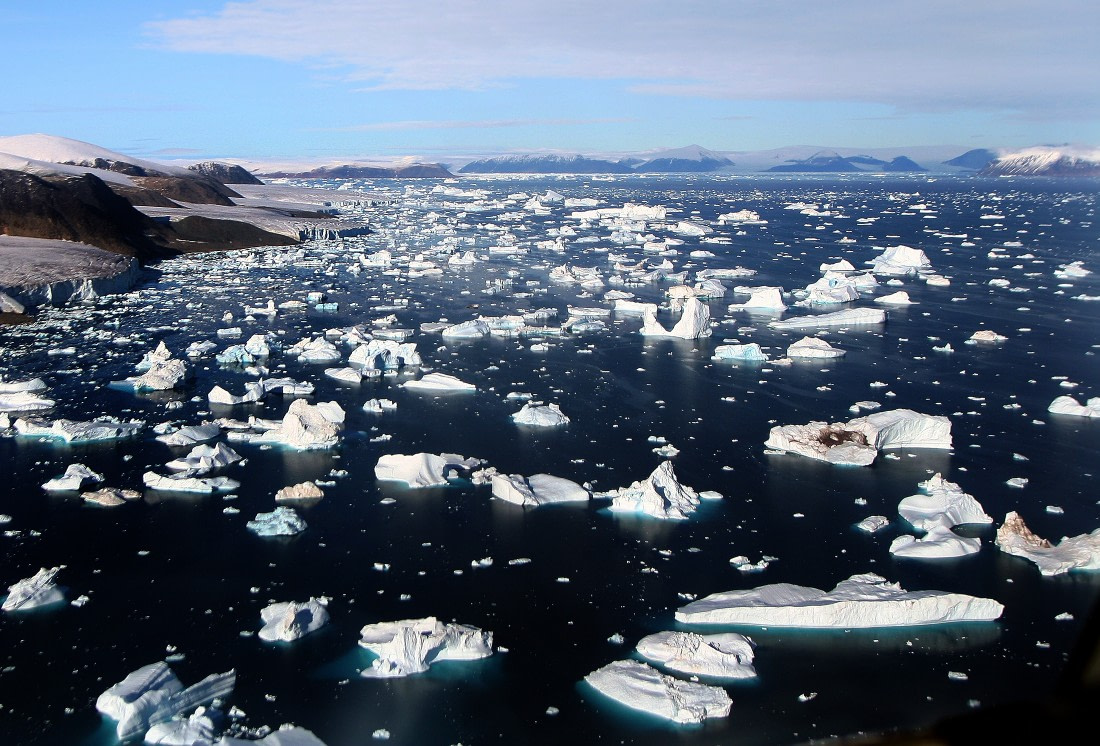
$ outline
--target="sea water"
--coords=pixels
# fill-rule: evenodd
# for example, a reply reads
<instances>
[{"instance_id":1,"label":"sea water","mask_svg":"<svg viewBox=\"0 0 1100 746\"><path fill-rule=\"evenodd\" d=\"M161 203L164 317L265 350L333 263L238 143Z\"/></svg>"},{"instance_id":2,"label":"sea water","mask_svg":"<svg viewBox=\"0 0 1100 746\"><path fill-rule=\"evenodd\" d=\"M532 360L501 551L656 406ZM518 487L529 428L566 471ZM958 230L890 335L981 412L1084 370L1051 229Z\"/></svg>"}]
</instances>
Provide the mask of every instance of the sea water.
<instances>
[{"instance_id":1,"label":"sea water","mask_svg":"<svg viewBox=\"0 0 1100 746\"><path fill-rule=\"evenodd\" d=\"M806 333L771 330L773 315L726 311L741 295L710 301L714 335L696 340L642 338L639 317L611 316L606 330L554 338L494 337L457 341L414 332L425 366L478 385L473 394L436 394L400 389L408 371L348 386L326 378L323 369L275 354L270 372L316 384L312 402L337 400L348 414L340 447L313 453L235 444L248 463L223 471L243 484L228 497L146 492L139 502L108 510L39 487L77 461L104 474L109 485L141 489L141 474L185 453L151 438L72 446L31 438L0 437L0 512L13 517L0 540L3 586L60 563L69 599L86 594L87 604L0 616L0 733L5 743L101 744L114 742L113 727L93 710L97 695L140 665L167 658L185 684L234 667L239 683L227 701L244 727L298 723L332 746L365 743L380 728L400 744L618 742L649 744L779 743L922 725L971 709L1049 693L1100 590L1100 576L1083 572L1043 579L1033 565L993 547L994 528L1017 509L1035 532L1054 541L1100 527L1095 481L1100 423L1046 413L1056 395L1100 396L1100 269L1094 183L950 177L639 177L466 178L440 188L437 182L356 181L319 184L371 191L381 205L362 209L376 227L371 235L288 248L190 256L161 263L129 294L46 312L38 323L0 331L0 371L10 380L43 376L57 405L49 416L83 420L98 416L191 424L221 416L282 418L288 402L279 396L233 409L209 406L205 396L216 383L237 394L251 377L208 356L193 362L194 379L179 392L138 395L108 388L162 340L179 358L191 341L215 340L219 350L269 331L288 347L302 338L396 314L398 327L552 308L603 306L602 295L548 282L548 270L567 263L615 275L607 253L671 261L677 271L744 266L757 274L724 283L802 288L820 277L819 264L846 258L859 268L889 245L920 247L951 284L938 288L911 277L876 294L905 290L916 305L889 308L886 324L821 334L847 356L784 366L711 361L714 347L728 340L760 343L774 360ZM780 581L826 588L862 571L878 573L910 590L936 589L992 597L1006 605L998 622L893 629L820 631L737 628L755 640L758 679L725 685L733 701L730 717L693 727L671 725L617 705L582 683L585 674L622 657L646 634L676 627L672 614L691 597ZM416 490L374 480L373 466L383 453L447 452L480 458L503 473L549 473L609 491L645 477L662 461L651 435L680 449L672 462L682 484L724 494L681 523L607 512L607 500L531 510L492 499L488 488L457 479L448 487ZM953 450L902 450L860 469L765 453L763 443L772 425L848 420L852 403L866 400L952 419ZM431 615L491 630L501 651L484 661L436 663L428 672L398 680L361 679L371 657L355 645L367 623ZM996 524L959 529L983 540L978 555L950 560L895 560L887 546L907 529L896 504L937 471L976 497ZM582 224L559 202L537 216L522 205L549 190L616 208L628 202L668 207L666 221L646 225L646 234L684 240L667 258L611 241L606 227ZM266 604L328 596L331 624L291 645L266 645L255 636ZM260 539L244 523L272 509L275 490L307 480L327 482L323 501L299 510L310 526L291 539ZM358 255L384 250L437 260L444 274L421 277L359 265ZM559 405L571 422L562 428L519 428L509 418L521 405L510 391ZM242 308L305 298L320 290L336 311L308 309L245 321ZM761 573L742 574L728 562L735 555L778 557ZM757 211L764 225L720 225L717 216L740 208ZM1054 277L1058 266L1080 259L1095 274L1075 281ZM668 231L681 219L711 226L709 237L682 237ZM484 260L469 268L447 268L446 253L471 249ZM853 527L871 513L890 517L890 527L870 536ZM566 224L577 230L558 252L536 247ZM668 283L625 288L642 300L662 302ZM980 328L1007 336L999 346L964 344ZM374 416L360 409L371 398L391 398L399 409ZM507 231L524 254L489 252ZM218 339L216 329L241 325L241 339ZM799 202L816 205L815 215L785 208ZM1005 485L1012 476L1029 479L1024 490Z\"/></svg>"}]
</instances>

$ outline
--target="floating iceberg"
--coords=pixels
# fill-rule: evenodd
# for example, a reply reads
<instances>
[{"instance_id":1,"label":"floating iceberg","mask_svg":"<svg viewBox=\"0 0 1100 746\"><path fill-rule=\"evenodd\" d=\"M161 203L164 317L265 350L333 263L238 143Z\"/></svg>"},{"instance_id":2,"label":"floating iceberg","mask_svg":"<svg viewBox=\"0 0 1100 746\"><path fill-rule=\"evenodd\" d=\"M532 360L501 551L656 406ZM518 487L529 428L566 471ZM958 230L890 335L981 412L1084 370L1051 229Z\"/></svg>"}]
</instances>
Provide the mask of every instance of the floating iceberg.
<instances>
[{"instance_id":1,"label":"floating iceberg","mask_svg":"<svg viewBox=\"0 0 1100 746\"><path fill-rule=\"evenodd\" d=\"M45 420L19 418L15 421L14 426L18 434L25 437L41 437L64 440L69 443L79 443L112 440L119 440L135 436L145 425L141 422L122 422L111 420L98 420L83 422L61 419L51 421Z\"/></svg>"},{"instance_id":2,"label":"floating iceberg","mask_svg":"<svg viewBox=\"0 0 1100 746\"><path fill-rule=\"evenodd\" d=\"M980 330L973 333L970 338L965 342L968 344L974 344L981 343L998 344L1007 341L1007 337L999 334L991 330Z\"/></svg>"},{"instance_id":3,"label":"floating iceberg","mask_svg":"<svg viewBox=\"0 0 1100 746\"><path fill-rule=\"evenodd\" d=\"M910 305L915 303L909 297L907 291L897 291L897 292L875 298L874 302L887 305Z\"/></svg>"},{"instance_id":4,"label":"floating iceberg","mask_svg":"<svg viewBox=\"0 0 1100 746\"><path fill-rule=\"evenodd\" d=\"M453 376L437 372L432 372L417 380L407 381L400 385L404 388L411 390L444 391L467 392L476 391L476 385L467 383Z\"/></svg>"},{"instance_id":5,"label":"floating iceberg","mask_svg":"<svg viewBox=\"0 0 1100 746\"><path fill-rule=\"evenodd\" d=\"M536 474L526 478L520 475L510 475L494 474L491 479L492 496L521 506L540 506L554 503L586 501L591 497L589 491L577 483L567 479L546 474Z\"/></svg>"},{"instance_id":6,"label":"floating iceberg","mask_svg":"<svg viewBox=\"0 0 1100 746\"><path fill-rule=\"evenodd\" d=\"M167 476L161 475L151 471L143 473L143 482L148 489L160 491L189 492L205 494L211 494L217 492L230 492L240 487L240 482L223 476L211 477L200 477L184 472Z\"/></svg>"},{"instance_id":7,"label":"floating iceberg","mask_svg":"<svg viewBox=\"0 0 1100 746\"><path fill-rule=\"evenodd\" d=\"M405 366L417 366L423 363L414 343L401 343L390 340L373 339L365 344L360 345L350 354L348 362L353 365L359 365L369 370L395 370Z\"/></svg>"},{"instance_id":8,"label":"floating iceberg","mask_svg":"<svg viewBox=\"0 0 1100 746\"><path fill-rule=\"evenodd\" d=\"M43 484L42 488L47 491L77 491L83 488L86 482L102 483L105 479L102 475L81 464L70 464L63 475L52 479Z\"/></svg>"},{"instance_id":9,"label":"floating iceberg","mask_svg":"<svg viewBox=\"0 0 1100 746\"><path fill-rule=\"evenodd\" d=\"M740 304L732 304L727 307L730 312L738 310L752 310L781 311L786 310L787 306L782 298L782 288L776 287L760 287L752 288L749 300Z\"/></svg>"},{"instance_id":10,"label":"floating iceberg","mask_svg":"<svg viewBox=\"0 0 1100 746\"><path fill-rule=\"evenodd\" d=\"M938 473L928 480L917 485L925 494L915 494L900 501L898 511L900 515L917 529L923 531L931 531L937 527L950 528L959 525L976 523L989 524L993 522L976 499L966 493L956 484L946 480Z\"/></svg>"},{"instance_id":11,"label":"floating iceberg","mask_svg":"<svg viewBox=\"0 0 1100 746\"><path fill-rule=\"evenodd\" d=\"M1055 414L1085 417L1100 417L1100 397L1093 397L1087 400L1083 406L1074 397L1063 395L1054 399L1048 407L1048 412Z\"/></svg>"},{"instance_id":12,"label":"floating iceberg","mask_svg":"<svg viewBox=\"0 0 1100 746\"><path fill-rule=\"evenodd\" d=\"M741 624L774 627L838 628L859 628L922 625L967 621L990 621L1000 617L1004 607L996 600L942 591L907 591L876 574L855 574L828 592L810 587L781 583L714 594L688 604L677 611L675 617L678 622L690 624Z\"/></svg>"},{"instance_id":13,"label":"floating iceberg","mask_svg":"<svg viewBox=\"0 0 1100 746\"><path fill-rule=\"evenodd\" d=\"M926 535L919 538L907 534L896 537L891 543L889 549L891 554L898 557L928 559L954 558L974 554L980 550L981 544L980 539L960 536L949 528L942 526L937 526L930 529Z\"/></svg>"},{"instance_id":14,"label":"floating iceberg","mask_svg":"<svg viewBox=\"0 0 1100 746\"><path fill-rule=\"evenodd\" d=\"M61 565L49 569L41 568L34 576L20 580L9 587L9 594L0 608L4 612L24 611L59 603L64 601L64 594L62 589L55 584L55 577L66 565Z\"/></svg>"},{"instance_id":15,"label":"floating iceberg","mask_svg":"<svg viewBox=\"0 0 1100 746\"><path fill-rule=\"evenodd\" d=\"M1016 511L1007 513L1003 525L998 529L995 543L1003 552L1025 558L1036 564L1043 576L1059 575L1072 570L1100 570L1100 529L1073 537L1065 537L1056 545L1036 535L1028 529L1022 517Z\"/></svg>"},{"instance_id":16,"label":"floating iceberg","mask_svg":"<svg viewBox=\"0 0 1100 746\"><path fill-rule=\"evenodd\" d=\"M327 368L323 371L325 376L343 383L356 384L360 383L363 377L362 372L356 368L348 367L342 367L340 368Z\"/></svg>"},{"instance_id":17,"label":"floating iceberg","mask_svg":"<svg viewBox=\"0 0 1100 746\"><path fill-rule=\"evenodd\" d=\"M292 507L278 506L274 511L266 513L258 513L254 520L247 522L246 527L259 536L267 537L278 536L291 536L302 532L307 528L307 524Z\"/></svg>"},{"instance_id":18,"label":"floating iceberg","mask_svg":"<svg viewBox=\"0 0 1100 746\"><path fill-rule=\"evenodd\" d=\"M10 393L0 392L0 412L26 412L46 410L55 406L56 402L51 399L44 398L31 391L18 391Z\"/></svg>"},{"instance_id":19,"label":"floating iceberg","mask_svg":"<svg viewBox=\"0 0 1100 746\"><path fill-rule=\"evenodd\" d=\"M772 427L765 447L785 451L840 465L868 465L873 462L879 450L906 448L950 449L951 445L951 421L946 417L921 414L907 409L900 409L874 413L842 423L827 424L822 422L812 422L805 425L784 425Z\"/></svg>"},{"instance_id":20,"label":"floating iceberg","mask_svg":"<svg viewBox=\"0 0 1100 746\"><path fill-rule=\"evenodd\" d=\"M729 715L732 702L725 690L719 687L684 681L661 673L647 664L633 660L619 660L611 663L587 675L584 680L602 694L630 708L642 711L679 723L700 723L709 718L724 717Z\"/></svg>"},{"instance_id":21,"label":"floating iceberg","mask_svg":"<svg viewBox=\"0 0 1100 746\"><path fill-rule=\"evenodd\" d=\"M277 426L262 432L230 432L227 436L230 441L244 442L254 444L265 444L278 445L297 450L311 450L332 448L337 445L342 428L345 414L342 408L335 401L323 402L313 405L302 399L297 399L291 403L286 415Z\"/></svg>"},{"instance_id":22,"label":"floating iceberg","mask_svg":"<svg viewBox=\"0 0 1100 746\"><path fill-rule=\"evenodd\" d=\"M842 259L832 264L825 263L819 264L819 269L823 274L829 272L853 272L856 268L846 259Z\"/></svg>"},{"instance_id":23,"label":"floating iceberg","mask_svg":"<svg viewBox=\"0 0 1100 746\"><path fill-rule=\"evenodd\" d=\"M282 488L276 492L274 499L276 503L300 502L321 500L324 496L324 492L313 481L307 481L302 483Z\"/></svg>"},{"instance_id":24,"label":"floating iceberg","mask_svg":"<svg viewBox=\"0 0 1100 746\"><path fill-rule=\"evenodd\" d=\"M880 324L885 322L885 311L881 309L865 308L851 308L824 314L798 317L789 319L772 321L768 326L781 330L808 329L841 326L858 326Z\"/></svg>"},{"instance_id":25,"label":"floating iceberg","mask_svg":"<svg viewBox=\"0 0 1100 746\"><path fill-rule=\"evenodd\" d=\"M205 423L200 425L184 426L175 431L157 436L156 440L170 446L188 446L212 440L221 434L221 428L216 423Z\"/></svg>"},{"instance_id":26,"label":"floating iceberg","mask_svg":"<svg viewBox=\"0 0 1100 746\"><path fill-rule=\"evenodd\" d=\"M786 357L793 358L816 359L831 359L841 357L847 353L843 350L833 347L827 341L820 338L807 336L791 344L788 348Z\"/></svg>"},{"instance_id":27,"label":"floating iceberg","mask_svg":"<svg viewBox=\"0 0 1100 746\"><path fill-rule=\"evenodd\" d=\"M908 275L931 270L931 263L926 254L921 250L902 245L885 248L881 254L868 262L876 274L895 275Z\"/></svg>"},{"instance_id":28,"label":"floating iceberg","mask_svg":"<svg viewBox=\"0 0 1100 746\"><path fill-rule=\"evenodd\" d=\"M116 507L129 501L133 501L141 498L141 493L134 490L109 487L105 487L98 490L81 493L81 497L85 502L102 507Z\"/></svg>"},{"instance_id":29,"label":"floating iceberg","mask_svg":"<svg viewBox=\"0 0 1100 746\"><path fill-rule=\"evenodd\" d=\"M0 394L31 393L47 390L48 386L40 377L23 381L6 381L0 380Z\"/></svg>"},{"instance_id":30,"label":"floating iceberg","mask_svg":"<svg viewBox=\"0 0 1100 746\"><path fill-rule=\"evenodd\" d=\"M136 392L149 391L164 391L171 390L187 379L189 373L187 363L178 359L169 359L160 362L156 362L144 373L138 376L110 383L112 387L132 390Z\"/></svg>"},{"instance_id":31,"label":"floating iceberg","mask_svg":"<svg viewBox=\"0 0 1100 746\"><path fill-rule=\"evenodd\" d=\"M188 471L193 476L197 476L219 468L226 467L239 461L243 458L235 451L222 443L218 443L213 446L202 444L195 446L186 457L176 459L167 463L166 468L175 471Z\"/></svg>"},{"instance_id":32,"label":"floating iceberg","mask_svg":"<svg viewBox=\"0 0 1100 746\"><path fill-rule=\"evenodd\" d=\"M176 716L230 693L235 686L236 676L234 670L209 676L186 689L165 662L158 662L143 667L131 673L122 681L110 687L99 696L96 702L96 710L117 722L117 737L122 741L144 734L154 725L167 722Z\"/></svg>"},{"instance_id":33,"label":"floating iceberg","mask_svg":"<svg viewBox=\"0 0 1100 746\"><path fill-rule=\"evenodd\" d=\"M273 603L261 610L261 618L264 625L258 634L261 639L270 642L291 642L319 629L329 622L329 617L324 599L311 598L305 602L298 603L294 602Z\"/></svg>"},{"instance_id":34,"label":"floating iceberg","mask_svg":"<svg viewBox=\"0 0 1100 746\"><path fill-rule=\"evenodd\" d=\"M671 461L663 461L651 474L647 479L635 482L628 487L601 494L600 497L612 497L610 510L614 512L639 513L662 519L685 520L698 507L701 497L714 498L721 497L716 493L705 493L701 495L691 488L681 484L675 475Z\"/></svg>"},{"instance_id":35,"label":"floating iceberg","mask_svg":"<svg viewBox=\"0 0 1100 746\"><path fill-rule=\"evenodd\" d=\"M569 423L569 418L562 413L558 405L554 404L543 406L527 402L520 411L511 415L511 419L517 424L541 427L552 427L561 426Z\"/></svg>"},{"instance_id":36,"label":"floating iceberg","mask_svg":"<svg viewBox=\"0 0 1100 746\"><path fill-rule=\"evenodd\" d=\"M364 669L360 675L370 678L386 678L401 677L426 671L433 662L448 660L475 660L491 656L493 652L493 634L472 626L454 623L445 624L432 617L371 624L362 627L359 645L378 656L369 669Z\"/></svg>"},{"instance_id":37,"label":"floating iceberg","mask_svg":"<svg viewBox=\"0 0 1100 746\"><path fill-rule=\"evenodd\" d=\"M217 737L215 724L205 707L198 707L186 720L179 716L169 722L157 723L146 732L143 743L152 746L213 746ZM223 746L220 741L218 746Z\"/></svg>"},{"instance_id":38,"label":"floating iceberg","mask_svg":"<svg viewBox=\"0 0 1100 746\"><path fill-rule=\"evenodd\" d=\"M712 360L727 360L749 362L766 362L768 358L767 354L763 352L758 343L751 343L747 344L732 344L720 345L715 348Z\"/></svg>"},{"instance_id":39,"label":"floating iceberg","mask_svg":"<svg viewBox=\"0 0 1100 746\"><path fill-rule=\"evenodd\" d=\"M480 338L490 334L490 327L486 322L480 319L475 319L450 326L442 330L441 334L444 338L455 339L461 339Z\"/></svg>"},{"instance_id":40,"label":"floating iceberg","mask_svg":"<svg viewBox=\"0 0 1100 746\"><path fill-rule=\"evenodd\" d=\"M752 664L754 657L753 643L749 638L737 633L724 633L705 635L680 631L667 631L650 635L640 640L637 646L638 653L648 659L659 663L670 670L681 673L731 679L755 678L757 674Z\"/></svg>"},{"instance_id":41,"label":"floating iceberg","mask_svg":"<svg viewBox=\"0 0 1100 746\"><path fill-rule=\"evenodd\" d=\"M693 297L687 299L684 304L682 316L671 330L667 330L656 320L656 315L647 311L643 317L643 325L640 333L644 336L656 336L675 337L685 339L694 339L711 335L711 330L709 325L710 315L709 309L703 302Z\"/></svg>"},{"instance_id":42,"label":"floating iceberg","mask_svg":"<svg viewBox=\"0 0 1100 746\"><path fill-rule=\"evenodd\" d=\"M387 454L380 457L375 467L376 478L381 481L401 481L413 488L421 488L446 485L448 474L456 469L468 470L480 464L480 460L472 458L468 459L456 454L438 454L419 453L414 455Z\"/></svg>"}]
</instances>

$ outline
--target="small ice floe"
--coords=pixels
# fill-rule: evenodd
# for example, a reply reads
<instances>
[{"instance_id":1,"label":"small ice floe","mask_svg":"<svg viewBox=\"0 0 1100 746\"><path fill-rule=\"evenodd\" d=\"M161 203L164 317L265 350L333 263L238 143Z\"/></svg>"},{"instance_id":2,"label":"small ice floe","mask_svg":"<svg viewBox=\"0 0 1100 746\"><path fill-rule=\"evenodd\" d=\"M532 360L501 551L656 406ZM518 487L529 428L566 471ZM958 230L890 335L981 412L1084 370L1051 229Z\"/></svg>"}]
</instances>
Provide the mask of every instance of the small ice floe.
<instances>
[{"instance_id":1,"label":"small ice floe","mask_svg":"<svg viewBox=\"0 0 1100 746\"><path fill-rule=\"evenodd\" d=\"M730 564L741 573L748 573L761 572L769 567L772 561L776 561L776 557L765 555L758 561L754 563L746 556L741 555L730 558Z\"/></svg>"},{"instance_id":2,"label":"small ice floe","mask_svg":"<svg viewBox=\"0 0 1100 746\"><path fill-rule=\"evenodd\" d=\"M472 626L454 623L445 624L433 617L370 624L361 628L359 645L377 656L369 668L362 671L361 676L371 678L387 678L402 677L426 671L433 662L448 660L475 660L491 656L493 652L493 634Z\"/></svg>"},{"instance_id":3,"label":"small ice floe","mask_svg":"<svg viewBox=\"0 0 1100 746\"><path fill-rule=\"evenodd\" d=\"M516 424L539 427L555 427L564 425L569 423L569 418L562 412L557 404L551 404L543 406L528 401L520 411L512 414L511 418Z\"/></svg>"},{"instance_id":4,"label":"small ice floe","mask_svg":"<svg viewBox=\"0 0 1100 746\"><path fill-rule=\"evenodd\" d=\"M767 448L801 455L835 464L865 466L873 462L879 450L903 448L951 449L951 422L947 417L922 414L908 409L899 409L874 413L842 423L811 422L805 425L783 425L773 427L765 444Z\"/></svg>"},{"instance_id":5,"label":"small ice floe","mask_svg":"<svg viewBox=\"0 0 1100 746\"><path fill-rule=\"evenodd\" d=\"M618 660L586 675L585 681L600 693L628 707L655 715L677 723L700 723L709 718L729 716L732 701L723 688L685 681L661 673L647 664L634 660Z\"/></svg>"},{"instance_id":6,"label":"small ice floe","mask_svg":"<svg viewBox=\"0 0 1100 746\"><path fill-rule=\"evenodd\" d=\"M895 305L899 306L906 305L913 305L914 303L909 297L907 291L896 291L898 292L874 298L875 302L886 305Z\"/></svg>"},{"instance_id":7,"label":"small ice floe","mask_svg":"<svg viewBox=\"0 0 1100 746\"><path fill-rule=\"evenodd\" d=\"M144 423L139 421L127 422L105 419L82 422L63 419L53 420L29 419L20 418L15 420L14 427L18 435L24 437L36 437L62 440L68 443L79 443L118 440L134 437L143 429Z\"/></svg>"},{"instance_id":8,"label":"small ice floe","mask_svg":"<svg viewBox=\"0 0 1100 746\"><path fill-rule=\"evenodd\" d=\"M676 477L671 461L664 461L651 474L647 479L634 482L630 486L597 495L612 498L610 510L614 512L638 513L662 519L684 520L698 508L701 498L721 498L718 493L698 493L691 488L681 484Z\"/></svg>"},{"instance_id":9,"label":"small ice floe","mask_svg":"<svg viewBox=\"0 0 1100 746\"><path fill-rule=\"evenodd\" d=\"M200 425L186 426L166 432L157 436L156 440L170 446L191 446L212 440L221 434L221 428L215 423L205 423Z\"/></svg>"},{"instance_id":10,"label":"small ice floe","mask_svg":"<svg viewBox=\"0 0 1100 746\"><path fill-rule=\"evenodd\" d=\"M116 732L120 742L145 734L155 724L168 722L175 717L232 692L236 681L235 670L211 675L186 689L165 662L158 662L143 667L131 673L120 682L111 686L96 699L96 710L117 722Z\"/></svg>"},{"instance_id":11,"label":"small ice floe","mask_svg":"<svg viewBox=\"0 0 1100 746\"><path fill-rule=\"evenodd\" d=\"M421 488L446 485L451 474L457 470L467 471L481 465L481 460L474 458L465 458L456 454L437 454L419 453L410 455L398 454L387 454L380 457L375 467L375 477L381 481L395 481L404 482L411 488Z\"/></svg>"},{"instance_id":12,"label":"small ice floe","mask_svg":"<svg viewBox=\"0 0 1100 746\"><path fill-rule=\"evenodd\" d=\"M762 351L761 346L757 343L750 343L746 344L730 344L718 345L715 349L711 359L757 363L767 362L769 358L767 354Z\"/></svg>"},{"instance_id":13,"label":"small ice floe","mask_svg":"<svg viewBox=\"0 0 1100 746\"><path fill-rule=\"evenodd\" d=\"M1006 485L1010 487L1021 489L1027 486L1029 481L1027 478L1019 477L1014 477L1006 480Z\"/></svg>"},{"instance_id":14,"label":"small ice floe","mask_svg":"<svg viewBox=\"0 0 1100 746\"><path fill-rule=\"evenodd\" d=\"M34 575L19 581L9 587L9 592L0 609L5 612L16 612L39 608L63 602L65 598L63 589L56 584L55 580L56 576L66 565L61 565L53 568L42 568Z\"/></svg>"},{"instance_id":15,"label":"small ice floe","mask_svg":"<svg viewBox=\"0 0 1100 746\"><path fill-rule=\"evenodd\" d=\"M258 536L267 537L295 535L304 531L307 526L306 522L301 518L293 508L279 505L274 511L266 513L258 513L254 519L246 524L247 528Z\"/></svg>"},{"instance_id":16,"label":"small ice floe","mask_svg":"<svg viewBox=\"0 0 1100 746\"><path fill-rule=\"evenodd\" d=\"M753 665L754 647L750 638L737 633L724 633L703 635L679 631L668 631L649 635L638 642L637 651L644 657L678 673L729 679L744 679L757 677Z\"/></svg>"},{"instance_id":17,"label":"small ice floe","mask_svg":"<svg viewBox=\"0 0 1100 746\"><path fill-rule=\"evenodd\" d=\"M769 286L750 288L741 288L751 293L748 301L738 304L732 304L728 306L728 311L733 312L742 310L753 311L770 311L781 312L788 308L782 297L782 288Z\"/></svg>"},{"instance_id":18,"label":"small ice floe","mask_svg":"<svg viewBox=\"0 0 1100 746\"><path fill-rule=\"evenodd\" d=\"M187 472L170 475L161 475L152 471L148 471L143 474L143 482L147 488L158 491L187 492L206 494L212 494L218 492L230 492L240 487L240 482L224 476L208 477L193 476Z\"/></svg>"},{"instance_id":19,"label":"small ice floe","mask_svg":"<svg viewBox=\"0 0 1100 746\"><path fill-rule=\"evenodd\" d=\"M815 588L783 583L713 594L680 608L675 615L676 621L687 624L748 624L772 627L851 628L922 625L964 621L989 621L1000 617L1004 607L996 600L940 591L907 591L876 574L868 573L850 577L828 592Z\"/></svg>"},{"instance_id":20,"label":"small ice floe","mask_svg":"<svg viewBox=\"0 0 1100 746\"><path fill-rule=\"evenodd\" d=\"M555 503L587 501L590 497L589 491L577 483L567 479L546 474L537 474L530 476L494 474L491 478L492 496L499 499L519 505L534 507Z\"/></svg>"},{"instance_id":21,"label":"small ice floe","mask_svg":"<svg viewBox=\"0 0 1100 746\"><path fill-rule=\"evenodd\" d=\"M1071 570L1100 570L1100 529L1073 537L1065 537L1056 545L1030 531L1023 519L1016 511L1008 512L1002 526L998 529L995 544L1004 552L1025 558L1036 564L1042 575L1051 576L1062 574Z\"/></svg>"},{"instance_id":22,"label":"small ice floe","mask_svg":"<svg viewBox=\"0 0 1100 746\"><path fill-rule=\"evenodd\" d=\"M261 610L261 618L264 625L258 634L260 639L270 642L291 642L319 629L328 623L327 599L311 598L304 602L290 602L274 603Z\"/></svg>"},{"instance_id":23,"label":"small ice floe","mask_svg":"<svg viewBox=\"0 0 1100 746\"><path fill-rule=\"evenodd\" d=\"M362 411L374 414L380 414L387 411L395 411L397 408L397 404L389 399L370 399L363 404Z\"/></svg>"}]
</instances>

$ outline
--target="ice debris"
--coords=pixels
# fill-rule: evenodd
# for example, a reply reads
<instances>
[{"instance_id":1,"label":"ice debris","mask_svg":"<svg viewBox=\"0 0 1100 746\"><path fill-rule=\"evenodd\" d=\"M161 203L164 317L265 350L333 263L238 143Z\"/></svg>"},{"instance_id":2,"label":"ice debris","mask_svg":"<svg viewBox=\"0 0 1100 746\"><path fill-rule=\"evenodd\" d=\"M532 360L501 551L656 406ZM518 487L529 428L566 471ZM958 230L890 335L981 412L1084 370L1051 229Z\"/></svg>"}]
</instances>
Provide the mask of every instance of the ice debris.
<instances>
[{"instance_id":1,"label":"ice debris","mask_svg":"<svg viewBox=\"0 0 1100 746\"><path fill-rule=\"evenodd\" d=\"M370 678L386 678L401 677L426 671L434 662L448 660L475 660L491 656L493 652L493 634L472 626L454 623L445 624L433 617L370 624L362 627L359 645L378 656L369 669L364 669L360 675Z\"/></svg>"}]
</instances>

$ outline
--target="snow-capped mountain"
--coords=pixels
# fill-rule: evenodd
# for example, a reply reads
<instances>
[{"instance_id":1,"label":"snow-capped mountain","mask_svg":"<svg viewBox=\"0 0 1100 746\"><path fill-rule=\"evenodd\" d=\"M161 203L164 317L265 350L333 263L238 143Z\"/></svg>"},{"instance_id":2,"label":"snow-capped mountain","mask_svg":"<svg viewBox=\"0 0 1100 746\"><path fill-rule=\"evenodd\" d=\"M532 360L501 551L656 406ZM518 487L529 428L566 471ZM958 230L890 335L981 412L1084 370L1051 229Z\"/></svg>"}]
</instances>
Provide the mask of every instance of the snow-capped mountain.
<instances>
[{"instance_id":1,"label":"snow-capped mountain","mask_svg":"<svg viewBox=\"0 0 1100 746\"><path fill-rule=\"evenodd\" d=\"M983 175L1085 176L1100 176L1100 149L1069 147L1044 147L1040 146L1003 154L980 172Z\"/></svg>"},{"instance_id":2,"label":"snow-capped mountain","mask_svg":"<svg viewBox=\"0 0 1100 746\"><path fill-rule=\"evenodd\" d=\"M507 155L471 161L459 169L459 173L632 173L632 168L621 163L578 155L545 154L543 155L529 154Z\"/></svg>"},{"instance_id":3,"label":"snow-capped mountain","mask_svg":"<svg viewBox=\"0 0 1100 746\"><path fill-rule=\"evenodd\" d=\"M697 145L690 145L685 147L655 152L640 163L634 166L634 170L638 172L709 172L732 166L734 162L725 156Z\"/></svg>"},{"instance_id":4,"label":"snow-capped mountain","mask_svg":"<svg viewBox=\"0 0 1100 746\"><path fill-rule=\"evenodd\" d=\"M45 162L111 171L133 176L153 176L157 175L194 176L186 168L161 164L123 154L89 143L59 136L43 134L26 134L0 138L0 152Z\"/></svg>"}]
</instances>

